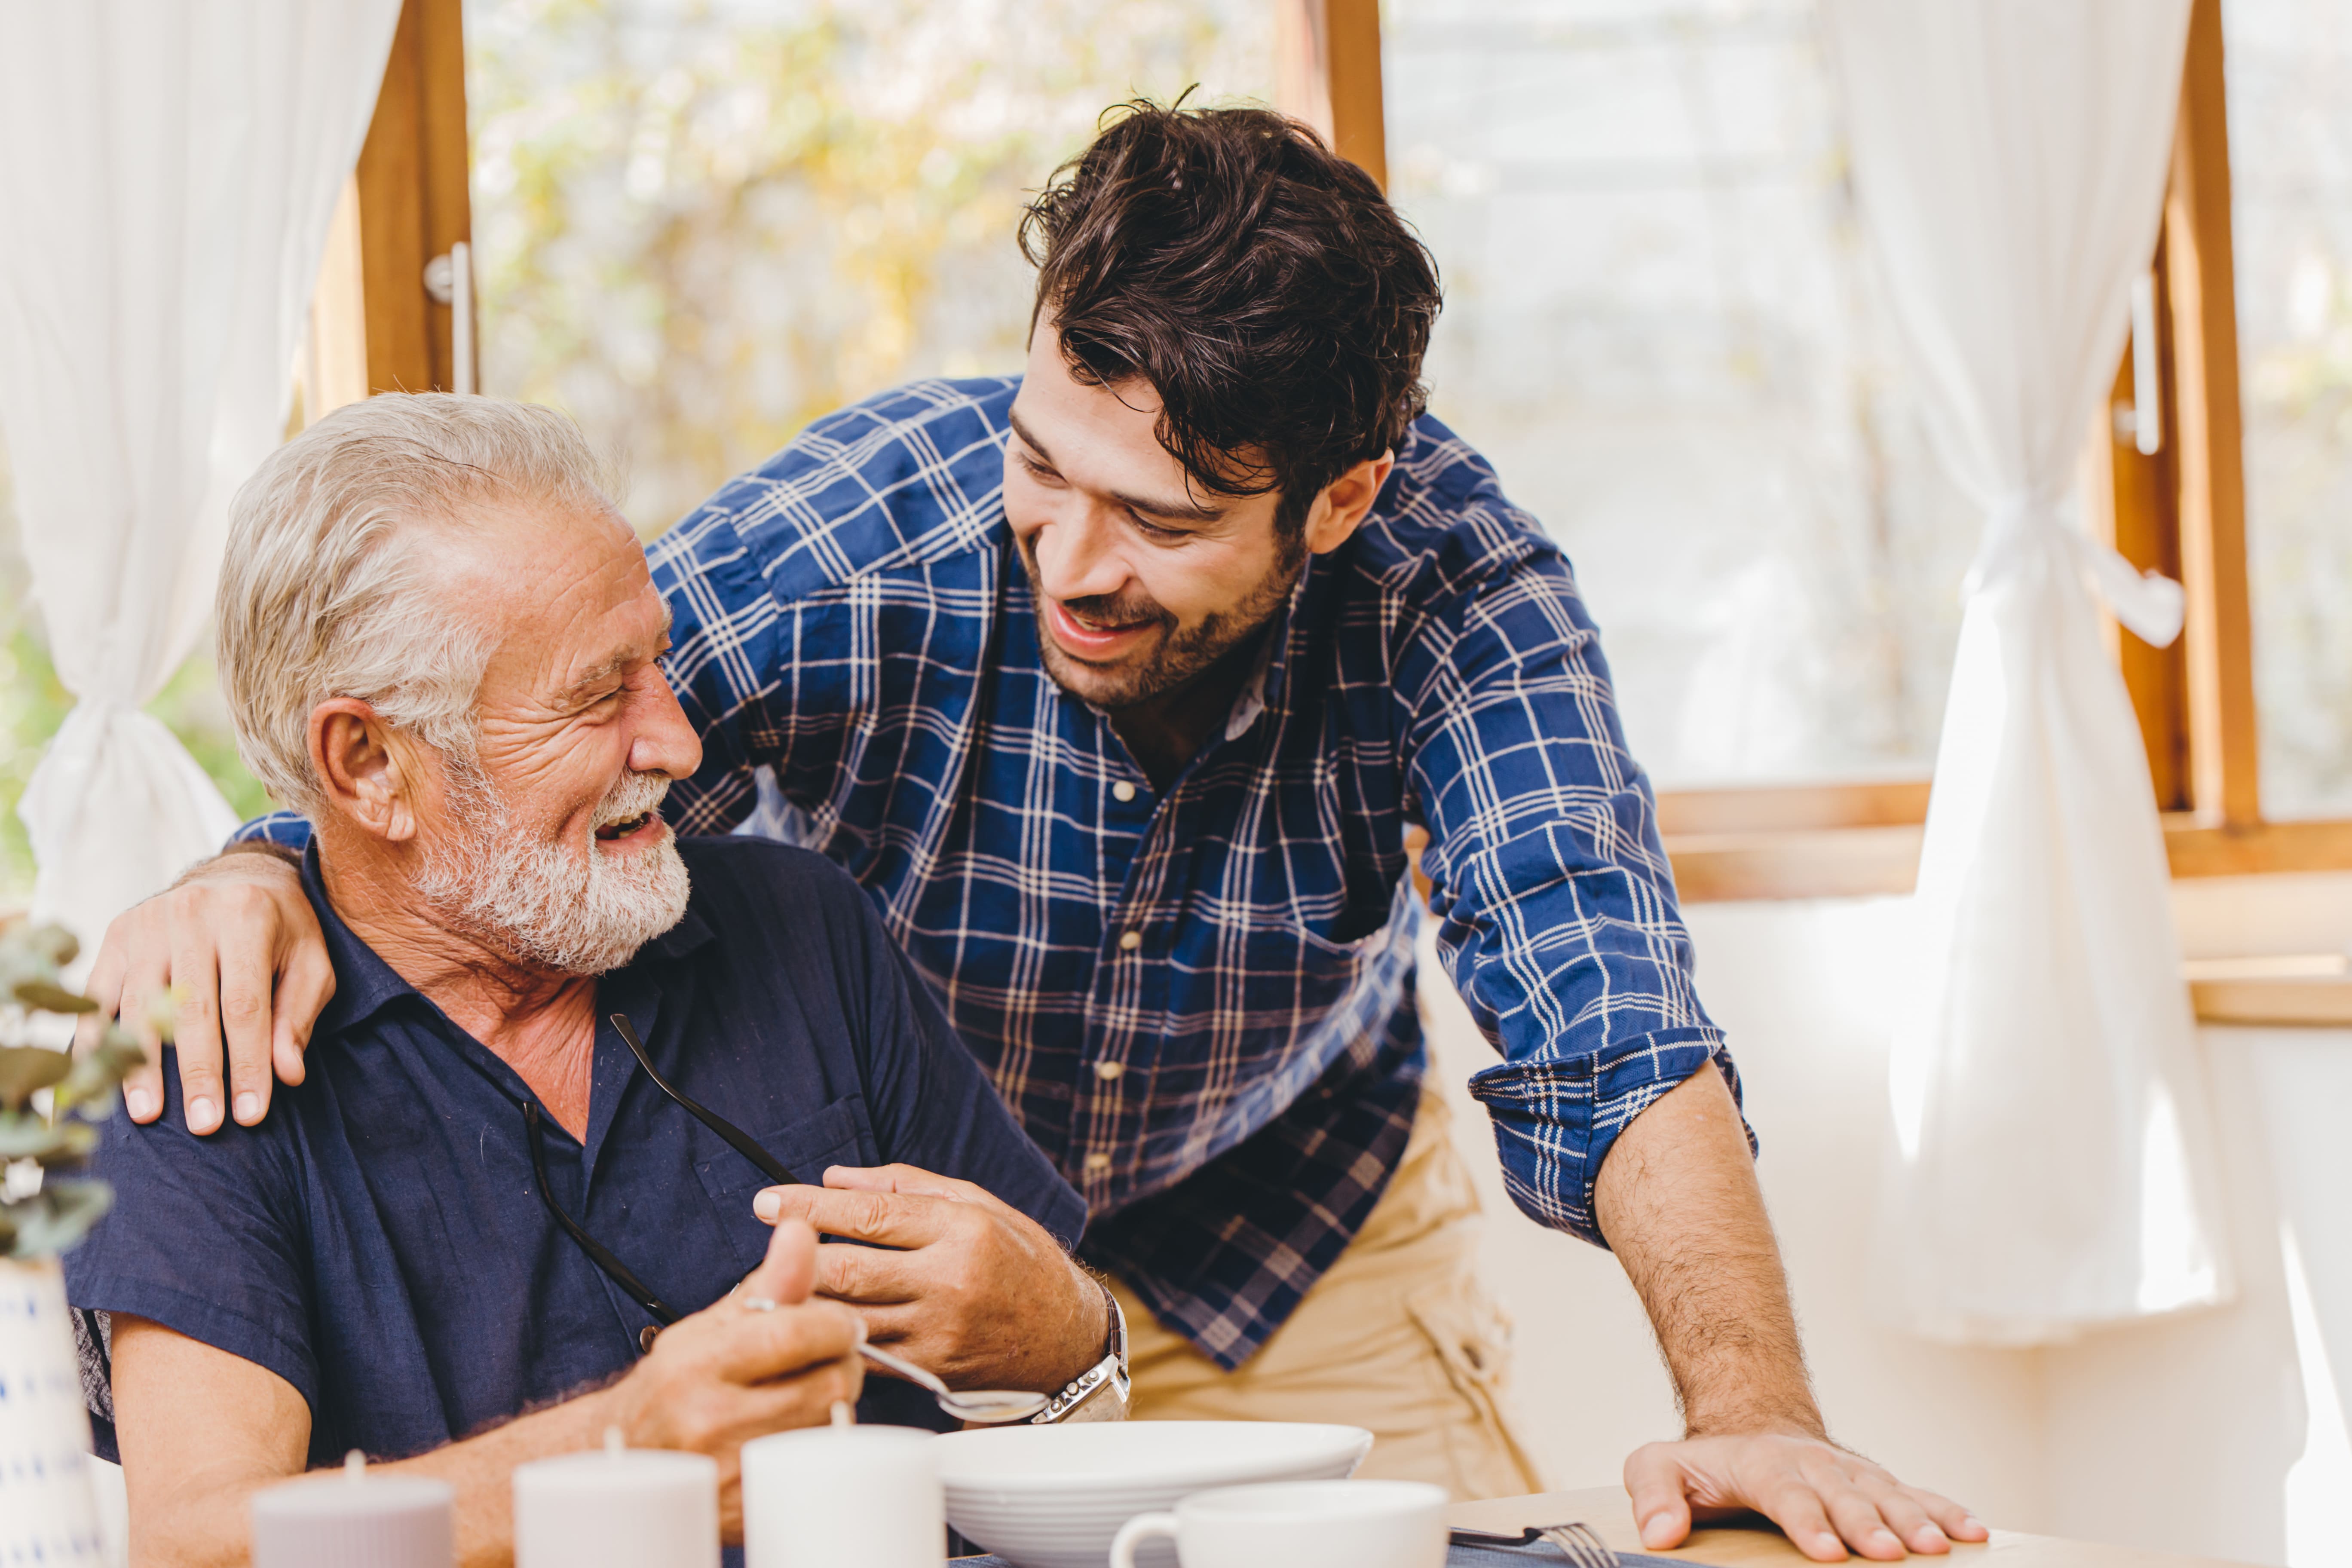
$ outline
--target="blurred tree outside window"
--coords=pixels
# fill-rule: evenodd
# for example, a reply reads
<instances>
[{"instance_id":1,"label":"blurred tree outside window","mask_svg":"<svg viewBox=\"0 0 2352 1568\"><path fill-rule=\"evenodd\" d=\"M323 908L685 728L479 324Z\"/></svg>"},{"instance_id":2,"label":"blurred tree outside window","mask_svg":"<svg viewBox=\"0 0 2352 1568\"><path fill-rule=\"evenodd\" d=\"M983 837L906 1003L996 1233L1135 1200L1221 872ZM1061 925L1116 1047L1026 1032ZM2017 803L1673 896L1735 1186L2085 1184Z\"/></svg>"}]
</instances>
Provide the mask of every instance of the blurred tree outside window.
<instances>
[{"instance_id":1,"label":"blurred tree outside window","mask_svg":"<svg viewBox=\"0 0 2352 1568\"><path fill-rule=\"evenodd\" d=\"M1016 372L1023 360L1034 277L1013 238L1024 195L1089 140L1105 108L1139 94L1167 100L1197 86L1196 102L1265 100L1273 79L1273 7L1264 0L467 0L466 10L484 390L562 406L629 471L628 516L650 538L824 412L908 379Z\"/></svg>"},{"instance_id":2,"label":"blurred tree outside window","mask_svg":"<svg viewBox=\"0 0 2352 1568\"><path fill-rule=\"evenodd\" d=\"M2247 527L2264 815L2277 818L2352 813L2352 0L2224 0L2223 16L2247 500Z\"/></svg>"}]
</instances>

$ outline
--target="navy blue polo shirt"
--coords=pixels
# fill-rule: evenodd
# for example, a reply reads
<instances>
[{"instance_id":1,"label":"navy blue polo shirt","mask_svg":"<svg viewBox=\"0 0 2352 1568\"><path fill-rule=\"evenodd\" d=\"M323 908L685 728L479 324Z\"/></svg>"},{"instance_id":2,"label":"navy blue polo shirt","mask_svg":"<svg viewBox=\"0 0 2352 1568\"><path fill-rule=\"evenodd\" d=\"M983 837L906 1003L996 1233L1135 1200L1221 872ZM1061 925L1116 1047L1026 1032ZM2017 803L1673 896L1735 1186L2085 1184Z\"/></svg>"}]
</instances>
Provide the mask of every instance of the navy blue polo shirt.
<instances>
[{"instance_id":1,"label":"navy blue polo shirt","mask_svg":"<svg viewBox=\"0 0 2352 1568\"><path fill-rule=\"evenodd\" d=\"M547 1212L533 1175L523 1109L535 1099L520 1077L393 971L338 919L324 898L314 846L303 872L337 974L337 992L315 1027L304 1085L279 1089L266 1121L195 1139L184 1131L175 1062L165 1062L166 1115L150 1126L109 1121L93 1165L115 1188L113 1210L66 1262L68 1298L79 1310L135 1314L257 1363L289 1381L310 1405L314 1467L357 1447L383 1459L413 1456L607 1381L634 1364L648 1314L596 1268ZM1085 1222L1084 1204L1025 1137L850 877L816 853L747 838L682 839L693 892L683 921L600 982L585 1145L541 1113L550 1191L571 1215L674 1309L688 1313L720 1299L761 1259L770 1232L751 1206L768 1179L656 1088L604 1017L625 1012L665 1079L748 1133L803 1182L818 1183L827 1166L906 1163L978 1184L1074 1245ZM862 1419L951 1426L919 1390L877 1376L867 1381ZM94 1344L88 1371L100 1453L115 1451L104 1355Z\"/></svg>"}]
</instances>

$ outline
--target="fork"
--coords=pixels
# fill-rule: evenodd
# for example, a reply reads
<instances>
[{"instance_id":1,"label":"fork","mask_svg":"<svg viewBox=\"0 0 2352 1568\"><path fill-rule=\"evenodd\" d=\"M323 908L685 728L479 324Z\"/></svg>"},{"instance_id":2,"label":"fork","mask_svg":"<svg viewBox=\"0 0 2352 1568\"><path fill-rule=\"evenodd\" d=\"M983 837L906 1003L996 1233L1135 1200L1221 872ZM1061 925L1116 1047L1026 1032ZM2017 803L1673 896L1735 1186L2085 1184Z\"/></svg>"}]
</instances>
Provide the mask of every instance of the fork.
<instances>
[{"instance_id":1,"label":"fork","mask_svg":"<svg viewBox=\"0 0 2352 1568\"><path fill-rule=\"evenodd\" d=\"M1573 1568L1620 1568L1617 1555L1590 1526L1578 1521L1547 1527L1528 1527L1515 1536L1467 1529L1455 1529L1449 1533L1454 1544L1507 1547L1526 1546L1543 1540L1559 1550Z\"/></svg>"}]
</instances>

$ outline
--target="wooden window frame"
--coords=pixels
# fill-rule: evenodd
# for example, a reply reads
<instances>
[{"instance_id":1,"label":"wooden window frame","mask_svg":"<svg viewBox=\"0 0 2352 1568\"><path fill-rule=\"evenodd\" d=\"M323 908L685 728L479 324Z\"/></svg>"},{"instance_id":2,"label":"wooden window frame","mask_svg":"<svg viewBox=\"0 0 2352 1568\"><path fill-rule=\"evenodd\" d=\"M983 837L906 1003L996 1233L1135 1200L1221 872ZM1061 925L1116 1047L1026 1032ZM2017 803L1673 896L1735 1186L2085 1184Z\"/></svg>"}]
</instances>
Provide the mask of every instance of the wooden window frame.
<instances>
[{"instance_id":1,"label":"wooden window frame","mask_svg":"<svg viewBox=\"0 0 2352 1568\"><path fill-rule=\"evenodd\" d=\"M456 390L453 306L436 298L425 283L426 266L470 239L470 167L461 0L404 0L375 108L359 160L335 214L312 310L311 346L302 372L302 418L307 424L341 405L384 391Z\"/></svg>"},{"instance_id":2,"label":"wooden window frame","mask_svg":"<svg viewBox=\"0 0 2352 1568\"><path fill-rule=\"evenodd\" d=\"M2352 868L2352 820L2268 821L2262 816L2246 543L2221 0L2194 0L2162 234L2155 260L2164 440L2150 457L2103 415L2085 477L2092 507L2126 558L2180 581L2188 597L2184 636L2170 648L2158 650L2111 626L2109 635L2146 741L2173 876L2180 878ZM1930 784L1924 776L1866 781L1660 792L1657 811L1685 902L1898 894L1913 890ZM1284 107L1318 125L1342 153L1382 176L1385 157L1363 146L1382 126L1377 7L1372 0L1282 0ZM2129 405L2135 369L2127 353L2116 377L2116 402Z\"/></svg>"}]
</instances>

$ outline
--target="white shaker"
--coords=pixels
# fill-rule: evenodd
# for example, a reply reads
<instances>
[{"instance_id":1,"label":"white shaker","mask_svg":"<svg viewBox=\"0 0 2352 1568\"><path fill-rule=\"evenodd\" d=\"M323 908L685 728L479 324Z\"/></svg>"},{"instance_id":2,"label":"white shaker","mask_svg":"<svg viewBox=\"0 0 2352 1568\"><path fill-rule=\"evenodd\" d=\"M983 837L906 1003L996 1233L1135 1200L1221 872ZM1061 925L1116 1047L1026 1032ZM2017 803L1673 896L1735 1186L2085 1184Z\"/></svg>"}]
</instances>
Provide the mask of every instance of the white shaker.
<instances>
[{"instance_id":1,"label":"white shaker","mask_svg":"<svg viewBox=\"0 0 2352 1568\"><path fill-rule=\"evenodd\" d=\"M423 1477L369 1474L362 1457L354 1451L339 1478L315 1477L276 1486L256 1493L250 1503L253 1568L453 1568L455 1554L452 1488L441 1481Z\"/></svg>"},{"instance_id":2,"label":"white shaker","mask_svg":"<svg viewBox=\"0 0 2352 1568\"><path fill-rule=\"evenodd\" d=\"M771 1435L745 1445L740 1453L746 1543L745 1568L940 1568L945 1555L944 1495L932 1433L903 1427L834 1426Z\"/></svg>"},{"instance_id":3,"label":"white shaker","mask_svg":"<svg viewBox=\"0 0 2352 1568\"><path fill-rule=\"evenodd\" d=\"M519 1465L513 1474L515 1568L719 1568L718 1466L709 1457L665 1450L625 1448L615 1427L602 1449Z\"/></svg>"}]
</instances>

